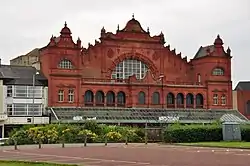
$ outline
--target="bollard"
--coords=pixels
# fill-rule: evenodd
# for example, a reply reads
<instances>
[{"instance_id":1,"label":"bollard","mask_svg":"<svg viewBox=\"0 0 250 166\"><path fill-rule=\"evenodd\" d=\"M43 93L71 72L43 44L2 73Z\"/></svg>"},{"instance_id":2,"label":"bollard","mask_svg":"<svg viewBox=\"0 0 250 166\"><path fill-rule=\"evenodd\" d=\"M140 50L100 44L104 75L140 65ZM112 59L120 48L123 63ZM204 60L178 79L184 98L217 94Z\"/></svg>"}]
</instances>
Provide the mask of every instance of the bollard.
<instances>
[{"instance_id":1,"label":"bollard","mask_svg":"<svg viewBox=\"0 0 250 166\"><path fill-rule=\"evenodd\" d=\"M126 136L125 139L125 145L128 145L128 136Z\"/></svg>"},{"instance_id":2,"label":"bollard","mask_svg":"<svg viewBox=\"0 0 250 166\"><path fill-rule=\"evenodd\" d=\"M65 148L65 143L66 142L62 141L62 148Z\"/></svg>"},{"instance_id":3,"label":"bollard","mask_svg":"<svg viewBox=\"0 0 250 166\"><path fill-rule=\"evenodd\" d=\"M14 149L17 150L18 150L17 146L17 142L18 141L14 140Z\"/></svg>"},{"instance_id":4,"label":"bollard","mask_svg":"<svg viewBox=\"0 0 250 166\"><path fill-rule=\"evenodd\" d=\"M39 142L39 149L41 149L41 142Z\"/></svg>"},{"instance_id":5,"label":"bollard","mask_svg":"<svg viewBox=\"0 0 250 166\"><path fill-rule=\"evenodd\" d=\"M108 143L107 138L107 137L105 137L105 146L107 146L107 141Z\"/></svg>"},{"instance_id":6,"label":"bollard","mask_svg":"<svg viewBox=\"0 0 250 166\"><path fill-rule=\"evenodd\" d=\"M87 145L87 135L84 139L84 147L88 146Z\"/></svg>"}]
</instances>

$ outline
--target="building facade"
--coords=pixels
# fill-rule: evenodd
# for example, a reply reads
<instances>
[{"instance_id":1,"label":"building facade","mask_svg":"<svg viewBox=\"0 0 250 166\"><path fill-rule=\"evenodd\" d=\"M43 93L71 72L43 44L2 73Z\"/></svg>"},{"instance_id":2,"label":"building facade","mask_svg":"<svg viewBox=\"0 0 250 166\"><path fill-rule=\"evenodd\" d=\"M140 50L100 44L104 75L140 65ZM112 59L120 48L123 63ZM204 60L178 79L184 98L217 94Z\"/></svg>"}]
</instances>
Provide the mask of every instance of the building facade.
<instances>
[{"instance_id":1,"label":"building facade","mask_svg":"<svg viewBox=\"0 0 250 166\"><path fill-rule=\"evenodd\" d=\"M52 36L48 45L40 49L40 61L41 69L48 80L49 93L48 96L48 105L52 107L119 107L176 108L232 109L231 53L229 48L225 51L223 47L223 42L219 34L212 45L200 47L194 58L189 61L179 53L165 44L165 39L163 33L155 36L151 36L149 30L145 31L136 19L132 18L122 30L118 28L115 34L111 32L107 32L104 27L101 30L100 41L96 40L94 45L89 44L88 48L83 48L79 37L76 43L72 40L71 31L66 23L62 29L59 37Z\"/></svg>"},{"instance_id":2,"label":"building facade","mask_svg":"<svg viewBox=\"0 0 250 166\"><path fill-rule=\"evenodd\" d=\"M238 111L249 119L250 119L250 82L248 81L240 81L237 85L233 92L233 108L238 110Z\"/></svg>"},{"instance_id":3,"label":"building facade","mask_svg":"<svg viewBox=\"0 0 250 166\"><path fill-rule=\"evenodd\" d=\"M45 113L45 108L47 105L47 90L48 92L47 83L47 79L33 67L23 66L19 66L1 65L0 68L0 120L1 130L3 131L4 128L13 127L14 125L29 124L44 124L49 123L49 117Z\"/></svg>"}]
</instances>

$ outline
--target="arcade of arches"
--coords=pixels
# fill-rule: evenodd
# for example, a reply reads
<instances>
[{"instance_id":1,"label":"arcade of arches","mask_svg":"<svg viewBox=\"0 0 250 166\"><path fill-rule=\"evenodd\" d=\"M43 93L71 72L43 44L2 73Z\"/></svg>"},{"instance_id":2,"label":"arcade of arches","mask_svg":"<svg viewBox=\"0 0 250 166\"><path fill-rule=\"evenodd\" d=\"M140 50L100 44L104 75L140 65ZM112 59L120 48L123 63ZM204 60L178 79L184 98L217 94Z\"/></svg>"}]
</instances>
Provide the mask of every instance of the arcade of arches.
<instances>
[{"instance_id":1,"label":"arcade of arches","mask_svg":"<svg viewBox=\"0 0 250 166\"><path fill-rule=\"evenodd\" d=\"M179 93L175 96L173 93L169 92L165 98L164 103L161 103L161 96L159 92L155 92L150 96L152 96L150 101L149 99L150 105L164 105L164 107L171 108L203 108L204 103L204 99L202 94L199 93L195 95L188 93L185 97L183 93ZM126 95L123 91L119 91L116 95L113 91L108 91L106 94L102 91L98 91L94 94L91 90L87 90L84 95L84 105L87 106L101 106L116 107L114 106L120 107L124 107L126 104ZM146 93L142 91L140 91L137 96L137 105L141 105L141 106L149 104L147 101Z\"/></svg>"}]
</instances>

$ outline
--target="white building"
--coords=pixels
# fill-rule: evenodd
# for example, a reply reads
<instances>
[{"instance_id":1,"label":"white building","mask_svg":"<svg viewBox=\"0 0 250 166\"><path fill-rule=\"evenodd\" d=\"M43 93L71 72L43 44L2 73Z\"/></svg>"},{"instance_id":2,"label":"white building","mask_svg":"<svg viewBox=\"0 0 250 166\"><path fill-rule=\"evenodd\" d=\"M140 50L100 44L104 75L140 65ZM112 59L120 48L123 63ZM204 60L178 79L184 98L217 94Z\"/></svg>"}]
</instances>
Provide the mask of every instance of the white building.
<instances>
[{"instance_id":1,"label":"white building","mask_svg":"<svg viewBox=\"0 0 250 166\"><path fill-rule=\"evenodd\" d=\"M45 124L49 123L49 119L48 113L44 110L47 106L47 94L48 90L47 85L47 79L33 67L25 66L19 66L1 65L0 63L0 138L4 136L4 129L8 130L12 128L17 125L30 124Z\"/></svg>"}]
</instances>

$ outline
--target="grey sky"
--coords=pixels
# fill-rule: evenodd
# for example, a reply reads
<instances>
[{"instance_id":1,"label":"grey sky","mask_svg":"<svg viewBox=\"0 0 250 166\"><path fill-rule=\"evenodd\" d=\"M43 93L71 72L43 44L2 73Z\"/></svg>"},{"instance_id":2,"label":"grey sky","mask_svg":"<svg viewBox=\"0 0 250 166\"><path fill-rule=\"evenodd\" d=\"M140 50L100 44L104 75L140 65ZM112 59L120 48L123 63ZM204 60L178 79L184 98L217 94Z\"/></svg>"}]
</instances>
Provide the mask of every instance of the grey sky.
<instances>
[{"instance_id":1,"label":"grey sky","mask_svg":"<svg viewBox=\"0 0 250 166\"><path fill-rule=\"evenodd\" d=\"M115 32L118 24L123 28L134 12L135 18L140 22L145 30L149 27L152 35L158 35L162 30L166 39L166 44L170 44L172 48L176 48L176 52L182 52L182 56L188 56L189 59L193 57L201 45L207 45L212 44L217 34L221 35L226 47L230 46L233 55L232 64L234 86L240 80L250 80L250 75L246 73L250 70L249 62L250 58L250 0L128 0L124 1L118 0L71 0L9 0L1 0L0 7L0 18L1 22L0 35L0 55L3 63L8 64L10 59L28 52L34 48L46 46L52 34L58 36L66 20L72 32L75 40L79 36L86 48L88 42L92 43L100 37L100 29L104 26L107 31Z\"/></svg>"}]
</instances>

